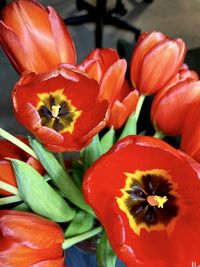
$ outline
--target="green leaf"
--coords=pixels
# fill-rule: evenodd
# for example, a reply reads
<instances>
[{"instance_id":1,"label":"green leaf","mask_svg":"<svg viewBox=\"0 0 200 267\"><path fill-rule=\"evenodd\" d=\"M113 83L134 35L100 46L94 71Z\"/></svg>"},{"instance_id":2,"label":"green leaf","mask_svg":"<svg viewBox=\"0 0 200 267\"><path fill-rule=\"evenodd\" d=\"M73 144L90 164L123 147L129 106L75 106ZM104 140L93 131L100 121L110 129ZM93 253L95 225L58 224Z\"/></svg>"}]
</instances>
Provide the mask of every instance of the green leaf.
<instances>
[{"instance_id":1,"label":"green leaf","mask_svg":"<svg viewBox=\"0 0 200 267\"><path fill-rule=\"evenodd\" d=\"M17 181L20 196L23 200L34 212L50 219L57 222L66 222L72 220L75 214L75 210L73 210L63 198L56 192L53 189L35 169L31 166L19 160L14 159L10 159L12 163Z\"/></svg>"},{"instance_id":2,"label":"green leaf","mask_svg":"<svg viewBox=\"0 0 200 267\"><path fill-rule=\"evenodd\" d=\"M129 135L135 135L137 131L137 119L134 113L132 113L129 117L125 125L119 138L119 140Z\"/></svg>"},{"instance_id":3,"label":"green leaf","mask_svg":"<svg viewBox=\"0 0 200 267\"><path fill-rule=\"evenodd\" d=\"M77 160L72 160L72 174L74 182L75 182L79 189L80 188L81 190L83 177L82 171L82 167L83 167L81 163Z\"/></svg>"},{"instance_id":4,"label":"green leaf","mask_svg":"<svg viewBox=\"0 0 200 267\"><path fill-rule=\"evenodd\" d=\"M85 201L82 194L80 189L77 187L72 178L62 167L58 162L52 153L48 151L35 139L29 138L29 141L31 145L38 157L41 163L51 178L53 183L57 186L66 198L70 200L73 204L91 214L94 214L92 209L91 208Z\"/></svg>"},{"instance_id":5,"label":"green leaf","mask_svg":"<svg viewBox=\"0 0 200 267\"><path fill-rule=\"evenodd\" d=\"M83 171L85 172L92 164L93 163L102 155L102 151L100 142L98 134L95 136L94 136L91 142L88 146L81 150L81 156L83 163Z\"/></svg>"},{"instance_id":6,"label":"green leaf","mask_svg":"<svg viewBox=\"0 0 200 267\"><path fill-rule=\"evenodd\" d=\"M102 235L101 239L98 245L96 252L97 258L97 262L99 267L115 267L116 259L117 256L116 255L112 249L110 245L105 232Z\"/></svg>"},{"instance_id":7,"label":"green leaf","mask_svg":"<svg viewBox=\"0 0 200 267\"><path fill-rule=\"evenodd\" d=\"M110 128L108 132L102 137L100 142L101 142L102 153L104 154L105 153L112 147L115 142L115 131L113 127L111 128Z\"/></svg>"},{"instance_id":8,"label":"green leaf","mask_svg":"<svg viewBox=\"0 0 200 267\"><path fill-rule=\"evenodd\" d=\"M13 210L22 211L30 211L30 210L26 203L24 203L24 202L14 207Z\"/></svg>"},{"instance_id":9,"label":"green leaf","mask_svg":"<svg viewBox=\"0 0 200 267\"><path fill-rule=\"evenodd\" d=\"M77 235L81 234L90 230L91 229L92 229L94 222L94 217L91 215L83 211L79 210L76 214L72 221L70 223L68 227L65 232L65 237L68 238Z\"/></svg>"}]
</instances>

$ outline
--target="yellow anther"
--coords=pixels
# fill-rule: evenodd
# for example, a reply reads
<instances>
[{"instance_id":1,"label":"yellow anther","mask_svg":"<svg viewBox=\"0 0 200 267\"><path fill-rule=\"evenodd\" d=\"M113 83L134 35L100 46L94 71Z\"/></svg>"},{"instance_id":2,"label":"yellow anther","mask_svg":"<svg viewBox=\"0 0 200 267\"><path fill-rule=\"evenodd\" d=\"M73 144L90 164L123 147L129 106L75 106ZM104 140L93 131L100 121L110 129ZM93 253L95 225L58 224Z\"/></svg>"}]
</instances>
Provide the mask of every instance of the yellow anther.
<instances>
[{"instance_id":1,"label":"yellow anther","mask_svg":"<svg viewBox=\"0 0 200 267\"><path fill-rule=\"evenodd\" d=\"M62 106L58 105L53 105L51 108L51 112L53 117L56 118L57 118L57 117L59 113L60 107Z\"/></svg>"},{"instance_id":2,"label":"yellow anther","mask_svg":"<svg viewBox=\"0 0 200 267\"><path fill-rule=\"evenodd\" d=\"M157 206L159 208L163 208L164 203L167 202L168 198L167 200L167 196L162 197L155 195L156 196L152 195L147 197L147 202L152 206Z\"/></svg>"}]
</instances>

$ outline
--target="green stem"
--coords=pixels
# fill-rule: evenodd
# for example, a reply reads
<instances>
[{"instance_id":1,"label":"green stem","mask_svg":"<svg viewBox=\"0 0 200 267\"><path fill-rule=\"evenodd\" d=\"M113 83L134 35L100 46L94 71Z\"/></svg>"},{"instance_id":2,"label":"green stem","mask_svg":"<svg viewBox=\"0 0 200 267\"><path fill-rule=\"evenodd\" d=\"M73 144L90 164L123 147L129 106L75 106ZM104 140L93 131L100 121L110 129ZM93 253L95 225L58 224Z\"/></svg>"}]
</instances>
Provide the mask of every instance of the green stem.
<instances>
[{"instance_id":1,"label":"green stem","mask_svg":"<svg viewBox=\"0 0 200 267\"><path fill-rule=\"evenodd\" d=\"M12 193L10 194L19 195L19 192L17 188L9 184L2 181L0 181L0 189L2 189L6 191Z\"/></svg>"},{"instance_id":2,"label":"green stem","mask_svg":"<svg viewBox=\"0 0 200 267\"><path fill-rule=\"evenodd\" d=\"M161 139L163 139L165 136L162 132L156 131L153 137Z\"/></svg>"},{"instance_id":3,"label":"green stem","mask_svg":"<svg viewBox=\"0 0 200 267\"><path fill-rule=\"evenodd\" d=\"M63 155L62 153L57 153L58 161L63 168L64 169L66 169L65 166Z\"/></svg>"},{"instance_id":4,"label":"green stem","mask_svg":"<svg viewBox=\"0 0 200 267\"><path fill-rule=\"evenodd\" d=\"M17 202L22 201L22 199L18 196L10 196L8 197L0 198L0 205L4 205Z\"/></svg>"},{"instance_id":5,"label":"green stem","mask_svg":"<svg viewBox=\"0 0 200 267\"><path fill-rule=\"evenodd\" d=\"M100 226L83 234L67 239L63 242L62 247L64 249L66 249L70 247L75 244L92 237L98 234L103 230L102 226Z\"/></svg>"},{"instance_id":6,"label":"green stem","mask_svg":"<svg viewBox=\"0 0 200 267\"><path fill-rule=\"evenodd\" d=\"M139 99L138 100L134 115L135 119L135 120L136 125L138 120L142 107L143 103L145 99L145 95L140 95Z\"/></svg>"},{"instance_id":7,"label":"green stem","mask_svg":"<svg viewBox=\"0 0 200 267\"><path fill-rule=\"evenodd\" d=\"M9 133L1 128L0 129L0 136L14 144L26 152L33 157L33 158L38 159L36 154L35 153L30 147L18 139L14 136Z\"/></svg>"}]
</instances>

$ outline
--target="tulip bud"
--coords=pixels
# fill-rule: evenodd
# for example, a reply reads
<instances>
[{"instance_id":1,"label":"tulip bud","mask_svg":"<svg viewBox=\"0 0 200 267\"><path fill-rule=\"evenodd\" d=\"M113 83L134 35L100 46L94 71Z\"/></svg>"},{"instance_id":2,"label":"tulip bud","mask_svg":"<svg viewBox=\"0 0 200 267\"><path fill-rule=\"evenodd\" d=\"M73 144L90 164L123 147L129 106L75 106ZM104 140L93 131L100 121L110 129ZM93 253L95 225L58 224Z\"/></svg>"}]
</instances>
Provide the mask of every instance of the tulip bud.
<instances>
[{"instance_id":1,"label":"tulip bud","mask_svg":"<svg viewBox=\"0 0 200 267\"><path fill-rule=\"evenodd\" d=\"M62 63L66 63L75 64L76 58L76 54L74 44L69 33L60 17L52 7L45 8L40 4L30 0L18 0L11 3L5 7L2 13L0 24L0 43L16 70L20 73L26 70L38 73L47 71L49 68L54 67Z\"/></svg>"},{"instance_id":2,"label":"tulip bud","mask_svg":"<svg viewBox=\"0 0 200 267\"><path fill-rule=\"evenodd\" d=\"M176 74L183 63L184 58L185 54L185 45L182 39L171 40L163 34L159 32L152 32L150 33L143 33L139 39L139 40L132 55L130 70L130 75L133 86L139 90L143 94L147 95L152 94L156 92L165 86L168 81Z\"/></svg>"}]
</instances>

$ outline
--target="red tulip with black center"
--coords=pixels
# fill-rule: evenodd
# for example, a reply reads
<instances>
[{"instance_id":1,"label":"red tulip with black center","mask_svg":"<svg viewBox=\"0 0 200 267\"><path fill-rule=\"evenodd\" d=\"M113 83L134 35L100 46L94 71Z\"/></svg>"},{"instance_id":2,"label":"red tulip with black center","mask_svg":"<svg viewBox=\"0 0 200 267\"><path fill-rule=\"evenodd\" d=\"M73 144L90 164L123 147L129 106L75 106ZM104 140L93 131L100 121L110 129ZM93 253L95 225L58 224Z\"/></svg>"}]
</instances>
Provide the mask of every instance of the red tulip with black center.
<instances>
[{"instance_id":1,"label":"red tulip with black center","mask_svg":"<svg viewBox=\"0 0 200 267\"><path fill-rule=\"evenodd\" d=\"M128 267L143 266L153 267L157 266L162 267L185 267L190 266L192 262L200 262L199 245L200 247L200 200L199 196L200 182L200 165L188 156L178 151L163 141L152 137L142 136L128 136L114 145L112 149L93 164L86 173L84 178L83 189L86 201L92 206L98 218L104 226L110 242L114 250Z\"/></svg>"},{"instance_id":2,"label":"red tulip with black center","mask_svg":"<svg viewBox=\"0 0 200 267\"><path fill-rule=\"evenodd\" d=\"M49 72L37 75L33 73L25 73L16 86L12 94L14 108L17 120L21 123L30 131L50 150L55 152L70 151L75 151L79 150L88 144L94 135L98 133L106 124L107 109L108 105L106 99L97 103L97 97L99 90L98 83L94 80L89 78L83 73L70 65L66 67L60 67Z\"/></svg>"}]
</instances>

